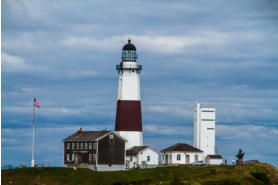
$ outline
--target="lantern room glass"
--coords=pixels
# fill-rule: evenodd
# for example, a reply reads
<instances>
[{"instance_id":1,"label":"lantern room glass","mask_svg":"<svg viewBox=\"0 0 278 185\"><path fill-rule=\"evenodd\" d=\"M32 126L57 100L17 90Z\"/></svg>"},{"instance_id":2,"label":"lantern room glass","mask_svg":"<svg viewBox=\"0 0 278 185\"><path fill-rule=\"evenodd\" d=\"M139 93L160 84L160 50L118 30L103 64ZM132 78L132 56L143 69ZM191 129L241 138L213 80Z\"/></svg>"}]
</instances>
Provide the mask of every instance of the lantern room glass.
<instances>
[{"instance_id":1,"label":"lantern room glass","mask_svg":"<svg viewBox=\"0 0 278 185\"><path fill-rule=\"evenodd\" d=\"M123 50L122 55L122 60L125 61L136 61L137 57L136 50Z\"/></svg>"}]
</instances>

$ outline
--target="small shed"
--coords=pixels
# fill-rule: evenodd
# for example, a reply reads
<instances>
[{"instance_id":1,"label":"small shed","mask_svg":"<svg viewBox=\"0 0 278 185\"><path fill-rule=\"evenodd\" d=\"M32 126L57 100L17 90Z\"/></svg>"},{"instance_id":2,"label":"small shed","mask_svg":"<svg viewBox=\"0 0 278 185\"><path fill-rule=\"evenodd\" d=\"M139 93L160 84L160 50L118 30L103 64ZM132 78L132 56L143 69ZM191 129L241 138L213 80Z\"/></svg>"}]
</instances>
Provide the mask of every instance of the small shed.
<instances>
[{"instance_id":1,"label":"small shed","mask_svg":"<svg viewBox=\"0 0 278 185\"><path fill-rule=\"evenodd\" d=\"M210 165L219 165L223 163L222 158L222 156L220 155L207 155L206 158L206 163Z\"/></svg>"},{"instance_id":2,"label":"small shed","mask_svg":"<svg viewBox=\"0 0 278 185\"><path fill-rule=\"evenodd\" d=\"M129 168L153 168L158 166L158 158L159 152L149 146L135 146L127 150L126 151L126 167Z\"/></svg>"}]
</instances>

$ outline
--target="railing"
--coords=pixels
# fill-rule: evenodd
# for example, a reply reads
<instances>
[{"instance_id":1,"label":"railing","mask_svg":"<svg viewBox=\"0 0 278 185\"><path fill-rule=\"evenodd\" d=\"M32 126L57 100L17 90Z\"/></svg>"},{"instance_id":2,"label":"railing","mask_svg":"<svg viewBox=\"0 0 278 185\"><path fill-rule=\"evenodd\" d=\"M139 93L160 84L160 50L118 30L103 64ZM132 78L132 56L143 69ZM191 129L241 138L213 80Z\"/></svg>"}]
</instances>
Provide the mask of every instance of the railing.
<instances>
[{"instance_id":1,"label":"railing","mask_svg":"<svg viewBox=\"0 0 278 185\"><path fill-rule=\"evenodd\" d=\"M124 67L120 65L116 65L116 69L117 71L124 70L138 70L140 72L142 69L142 65L138 65L138 66L133 68L131 67Z\"/></svg>"}]
</instances>

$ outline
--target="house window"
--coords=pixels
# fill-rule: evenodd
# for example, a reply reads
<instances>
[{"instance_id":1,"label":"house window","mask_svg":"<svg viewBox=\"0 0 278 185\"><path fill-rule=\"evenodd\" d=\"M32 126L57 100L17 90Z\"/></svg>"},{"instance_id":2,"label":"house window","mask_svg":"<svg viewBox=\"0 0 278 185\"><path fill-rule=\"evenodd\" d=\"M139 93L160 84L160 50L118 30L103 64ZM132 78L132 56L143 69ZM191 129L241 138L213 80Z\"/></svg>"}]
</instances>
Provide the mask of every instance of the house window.
<instances>
[{"instance_id":1,"label":"house window","mask_svg":"<svg viewBox=\"0 0 278 185\"><path fill-rule=\"evenodd\" d=\"M76 160L75 159L75 154L72 154L72 161Z\"/></svg>"},{"instance_id":2,"label":"house window","mask_svg":"<svg viewBox=\"0 0 278 185\"><path fill-rule=\"evenodd\" d=\"M150 161L150 156L147 156L147 161Z\"/></svg>"},{"instance_id":3,"label":"house window","mask_svg":"<svg viewBox=\"0 0 278 185\"><path fill-rule=\"evenodd\" d=\"M172 155L170 153L169 157L170 155L170 162L172 159Z\"/></svg>"},{"instance_id":4,"label":"house window","mask_svg":"<svg viewBox=\"0 0 278 185\"><path fill-rule=\"evenodd\" d=\"M181 158L181 154L177 154L177 159L179 162Z\"/></svg>"},{"instance_id":5,"label":"house window","mask_svg":"<svg viewBox=\"0 0 278 185\"><path fill-rule=\"evenodd\" d=\"M72 149L75 149L75 143L72 143Z\"/></svg>"},{"instance_id":6,"label":"house window","mask_svg":"<svg viewBox=\"0 0 278 185\"><path fill-rule=\"evenodd\" d=\"M67 154L66 158L67 156L67 161L70 161L70 154Z\"/></svg>"},{"instance_id":7,"label":"house window","mask_svg":"<svg viewBox=\"0 0 278 185\"><path fill-rule=\"evenodd\" d=\"M88 143L87 142L83 145L85 145L85 150L89 149L88 148Z\"/></svg>"},{"instance_id":8,"label":"house window","mask_svg":"<svg viewBox=\"0 0 278 185\"><path fill-rule=\"evenodd\" d=\"M83 150L83 143L80 143L80 149Z\"/></svg>"},{"instance_id":9,"label":"house window","mask_svg":"<svg viewBox=\"0 0 278 185\"><path fill-rule=\"evenodd\" d=\"M67 150L71 149L70 148L70 143L67 143Z\"/></svg>"},{"instance_id":10,"label":"house window","mask_svg":"<svg viewBox=\"0 0 278 185\"><path fill-rule=\"evenodd\" d=\"M130 162L132 162L133 157L131 156L130 158Z\"/></svg>"},{"instance_id":11,"label":"house window","mask_svg":"<svg viewBox=\"0 0 278 185\"><path fill-rule=\"evenodd\" d=\"M91 163L92 159L92 154L89 154L89 160Z\"/></svg>"},{"instance_id":12,"label":"house window","mask_svg":"<svg viewBox=\"0 0 278 185\"><path fill-rule=\"evenodd\" d=\"M164 155L162 155L162 161L164 161Z\"/></svg>"},{"instance_id":13,"label":"house window","mask_svg":"<svg viewBox=\"0 0 278 185\"><path fill-rule=\"evenodd\" d=\"M79 150L79 143L76 143L76 149Z\"/></svg>"},{"instance_id":14,"label":"house window","mask_svg":"<svg viewBox=\"0 0 278 185\"><path fill-rule=\"evenodd\" d=\"M198 155L197 154L193 157L195 157L195 161L198 161Z\"/></svg>"},{"instance_id":15,"label":"house window","mask_svg":"<svg viewBox=\"0 0 278 185\"><path fill-rule=\"evenodd\" d=\"M113 139L114 137L113 133L112 135L111 133L109 136L110 139Z\"/></svg>"},{"instance_id":16,"label":"house window","mask_svg":"<svg viewBox=\"0 0 278 185\"><path fill-rule=\"evenodd\" d=\"M96 161L96 154L93 154L93 160Z\"/></svg>"},{"instance_id":17,"label":"house window","mask_svg":"<svg viewBox=\"0 0 278 185\"><path fill-rule=\"evenodd\" d=\"M92 149L92 143L90 141L89 145L89 149Z\"/></svg>"},{"instance_id":18,"label":"house window","mask_svg":"<svg viewBox=\"0 0 278 185\"><path fill-rule=\"evenodd\" d=\"M96 149L96 143L94 141L93 145L93 149Z\"/></svg>"}]
</instances>

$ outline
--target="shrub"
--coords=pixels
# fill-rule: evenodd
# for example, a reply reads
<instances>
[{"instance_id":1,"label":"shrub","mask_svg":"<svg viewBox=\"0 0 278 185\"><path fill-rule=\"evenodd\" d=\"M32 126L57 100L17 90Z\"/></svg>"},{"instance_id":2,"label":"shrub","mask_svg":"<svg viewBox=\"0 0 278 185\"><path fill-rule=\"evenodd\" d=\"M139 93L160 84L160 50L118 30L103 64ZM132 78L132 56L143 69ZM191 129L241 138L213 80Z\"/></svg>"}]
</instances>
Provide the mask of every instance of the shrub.
<instances>
[{"instance_id":1,"label":"shrub","mask_svg":"<svg viewBox=\"0 0 278 185\"><path fill-rule=\"evenodd\" d=\"M258 172L251 172L251 175L258 180L259 180L264 183L267 184L269 184L269 178L268 178L266 173Z\"/></svg>"}]
</instances>

